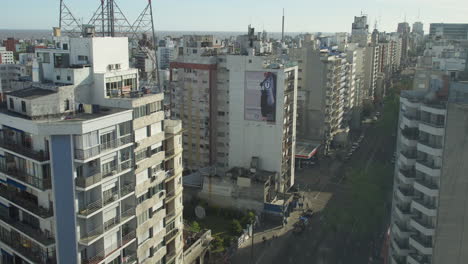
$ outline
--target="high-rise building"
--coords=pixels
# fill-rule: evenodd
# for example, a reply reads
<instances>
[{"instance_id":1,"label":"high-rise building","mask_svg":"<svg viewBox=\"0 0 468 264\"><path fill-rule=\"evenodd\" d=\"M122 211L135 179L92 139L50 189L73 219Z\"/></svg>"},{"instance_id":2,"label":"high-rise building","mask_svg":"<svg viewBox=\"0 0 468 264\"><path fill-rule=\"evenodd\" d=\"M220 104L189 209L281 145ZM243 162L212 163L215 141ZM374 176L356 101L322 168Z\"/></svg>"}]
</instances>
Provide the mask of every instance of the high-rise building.
<instances>
[{"instance_id":1,"label":"high-rise building","mask_svg":"<svg viewBox=\"0 0 468 264\"><path fill-rule=\"evenodd\" d=\"M182 162L181 125L179 121L166 119L162 108L163 94L154 94L150 91L140 90L138 83L138 71L129 67L128 38L98 37L89 36L78 38L57 37L54 49L37 49L39 73L36 77L36 82L25 88L7 94L0 112L0 201L2 205L0 212L0 234L1 259L6 263L183 263L182 212Z\"/></svg>"},{"instance_id":2,"label":"high-rise building","mask_svg":"<svg viewBox=\"0 0 468 264\"><path fill-rule=\"evenodd\" d=\"M391 237L391 256L393 263L430 263L434 264L449 263L464 263L468 245L462 238L466 222L462 220L467 193L464 187L463 166L466 148L463 143L466 137L465 128L467 124L466 116L468 85L460 83L449 83L449 78L446 76L440 79L433 79L429 90L402 91L397 148L398 159L395 170L393 207L392 212Z\"/></svg>"},{"instance_id":3,"label":"high-rise building","mask_svg":"<svg viewBox=\"0 0 468 264\"><path fill-rule=\"evenodd\" d=\"M354 104L353 95L354 93L353 86L349 85L353 78L350 74L352 74L352 68L348 62L346 54L342 53L338 53L328 50L316 50L311 46L306 46L298 49L291 49L290 54L291 58L297 60L299 69L298 86L298 118L299 122L298 129L298 137L304 140L318 142L323 145L323 151L325 154L329 153L331 145L336 135L343 132L347 133L348 124L347 123L350 109L350 104Z\"/></svg>"},{"instance_id":4,"label":"high-rise building","mask_svg":"<svg viewBox=\"0 0 468 264\"><path fill-rule=\"evenodd\" d=\"M414 22L413 25L412 32L419 35L420 36L424 36L424 26L422 22Z\"/></svg>"},{"instance_id":5,"label":"high-rise building","mask_svg":"<svg viewBox=\"0 0 468 264\"><path fill-rule=\"evenodd\" d=\"M401 49L402 49L401 56L401 61L402 63L406 63L408 57L408 53L410 46L410 28L409 23L405 22L401 22L403 23L398 23L397 33L399 34L402 40L402 44Z\"/></svg>"},{"instance_id":6,"label":"high-rise building","mask_svg":"<svg viewBox=\"0 0 468 264\"><path fill-rule=\"evenodd\" d=\"M468 24L443 23L431 23L430 26L430 30L429 34L431 38L439 38L451 40L468 40Z\"/></svg>"},{"instance_id":7,"label":"high-rise building","mask_svg":"<svg viewBox=\"0 0 468 264\"><path fill-rule=\"evenodd\" d=\"M19 41L11 37L10 37L3 41L3 45L6 49L7 51L16 52L16 46L19 42Z\"/></svg>"},{"instance_id":8,"label":"high-rise building","mask_svg":"<svg viewBox=\"0 0 468 264\"><path fill-rule=\"evenodd\" d=\"M361 46L367 46L367 45L370 41L369 27L367 23L367 17L368 16L364 15L359 17L355 16L354 18L354 22L352 24L351 38L351 42L356 43L357 43Z\"/></svg>"}]
</instances>

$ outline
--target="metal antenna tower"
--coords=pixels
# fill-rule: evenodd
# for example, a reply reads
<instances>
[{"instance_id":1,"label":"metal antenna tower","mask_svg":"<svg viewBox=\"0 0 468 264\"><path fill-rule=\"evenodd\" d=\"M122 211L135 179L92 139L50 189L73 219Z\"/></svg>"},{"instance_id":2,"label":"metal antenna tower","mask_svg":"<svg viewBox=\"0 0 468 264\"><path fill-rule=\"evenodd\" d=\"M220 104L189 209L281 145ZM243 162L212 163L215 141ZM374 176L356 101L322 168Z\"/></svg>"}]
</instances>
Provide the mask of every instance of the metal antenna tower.
<instances>
[{"instance_id":1,"label":"metal antenna tower","mask_svg":"<svg viewBox=\"0 0 468 264\"><path fill-rule=\"evenodd\" d=\"M63 34L71 36L79 36L82 32L81 25L71 12L70 10L65 3L64 0L60 0L60 7L59 26Z\"/></svg>"},{"instance_id":2,"label":"metal antenna tower","mask_svg":"<svg viewBox=\"0 0 468 264\"><path fill-rule=\"evenodd\" d=\"M101 36L122 36L129 37L133 35L133 30L131 25L126 17L120 8L115 0L101 0L101 3L87 24L95 25L96 35Z\"/></svg>"},{"instance_id":3,"label":"metal antenna tower","mask_svg":"<svg viewBox=\"0 0 468 264\"><path fill-rule=\"evenodd\" d=\"M144 82L153 87L157 85L158 89L162 89L159 73L159 68L157 56L157 39L156 39L154 23L152 7L152 1L148 0L148 4L140 14L132 26L134 34L131 38L133 41L137 41L136 46L136 51L134 49L135 55L143 59L150 59L155 68L150 72L144 72L140 71L141 76Z\"/></svg>"}]
</instances>

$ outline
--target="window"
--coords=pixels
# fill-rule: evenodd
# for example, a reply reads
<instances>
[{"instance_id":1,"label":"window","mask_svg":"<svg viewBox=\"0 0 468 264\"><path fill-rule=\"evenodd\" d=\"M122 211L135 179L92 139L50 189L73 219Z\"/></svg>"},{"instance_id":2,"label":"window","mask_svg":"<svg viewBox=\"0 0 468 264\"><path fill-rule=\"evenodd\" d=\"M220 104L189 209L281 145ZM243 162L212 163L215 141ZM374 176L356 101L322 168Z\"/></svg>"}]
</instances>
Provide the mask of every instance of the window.
<instances>
[{"instance_id":1,"label":"window","mask_svg":"<svg viewBox=\"0 0 468 264\"><path fill-rule=\"evenodd\" d=\"M119 124L119 130L120 136L127 135L131 133L131 121L127 121L127 122Z\"/></svg>"},{"instance_id":2,"label":"window","mask_svg":"<svg viewBox=\"0 0 468 264\"><path fill-rule=\"evenodd\" d=\"M141 150L135 153L135 162L138 162L146 158L147 156L147 149L142 149L144 150Z\"/></svg>"},{"instance_id":3,"label":"window","mask_svg":"<svg viewBox=\"0 0 468 264\"><path fill-rule=\"evenodd\" d=\"M67 76L67 81L71 81L71 76Z\"/></svg>"},{"instance_id":4,"label":"window","mask_svg":"<svg viewBox=\"0 0 468 264\"><path fill-rule=\"evenodd\" d=\"M66 99L64 103L64 109L65 111L69 111L70 109L70 103L69 99Z\"/></svg>"},{"instance_id":5,"label":"window","mask_svg":"<svg viewBox=\"0 0 468 264\"><path fill-rule=\"evenodd\" d=\"M80 55L78 55L78 61L82 61L83 63L83 61L87 62L88 60L88 56Z\"/></svg>"},{"instance_id":6,"label":"window","mask_svg":"<svg viewBox=\"0 0 468 264\"><path fill-rule=\"evenodd\" d=\"M68 50L68 44L65 44L64 42L63 46L63 50Z\"/></svg>"},{"instance_id":7,"label":"window","mask_svg":"<svg viewBox=\"0 0 468 264\"><path fill-rule=\"evenodd\" d=\"M21 101L21 104L22 112L26 112L26 105L25 101Z\"/></svg>"},{"instance_id":8,"label":"window","mask_svg":"<svg viewBox=\"0 0 468 264\"><path fill-rule=\"evenodd\" d=\"M10 109L14 110L14 102L12 98L9 99Z\"/></svg>"}]
</instances>

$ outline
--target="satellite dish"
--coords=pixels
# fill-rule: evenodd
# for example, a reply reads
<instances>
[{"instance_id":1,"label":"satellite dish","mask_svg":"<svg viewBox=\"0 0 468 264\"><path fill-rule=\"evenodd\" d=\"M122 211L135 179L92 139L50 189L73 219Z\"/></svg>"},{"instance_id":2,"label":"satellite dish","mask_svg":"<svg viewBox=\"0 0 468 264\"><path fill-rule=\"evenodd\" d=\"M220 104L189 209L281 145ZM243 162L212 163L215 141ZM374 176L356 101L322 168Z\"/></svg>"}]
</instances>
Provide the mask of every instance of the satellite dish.
<instances>
[{"instance_id":1,"label":"satellite dish","mask_svg":"<svg viewBox=\"0 0 468 264\"><path fill-rule=\"evenodd\" d=\"M201 206L197 205L199 206L196 206L195 210L195 214L198 219L202 219L206 217L206 213L205 209Z\"/></svg>"}]
</instances>

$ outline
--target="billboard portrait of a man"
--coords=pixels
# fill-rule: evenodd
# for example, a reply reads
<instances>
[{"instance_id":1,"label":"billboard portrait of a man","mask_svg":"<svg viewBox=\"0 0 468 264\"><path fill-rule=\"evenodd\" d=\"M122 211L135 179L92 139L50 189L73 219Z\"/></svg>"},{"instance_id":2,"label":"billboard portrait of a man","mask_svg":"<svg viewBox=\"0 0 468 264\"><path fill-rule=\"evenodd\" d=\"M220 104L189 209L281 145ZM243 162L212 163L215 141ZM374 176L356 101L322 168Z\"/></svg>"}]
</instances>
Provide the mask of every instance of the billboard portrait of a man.
<instances>
[{"instance_id":1,"label":"billboard portrait of a man","mask_svg":"<svg viewBox=\"0 0 468 264\"><path fill-rule=\"evenodd\" d=\"M276 120L276 89L277 91L276 82L276 74L271 72L246 72L244 98L244 114L245 120L275 122Z\"/></svg>"}]
</instances>

